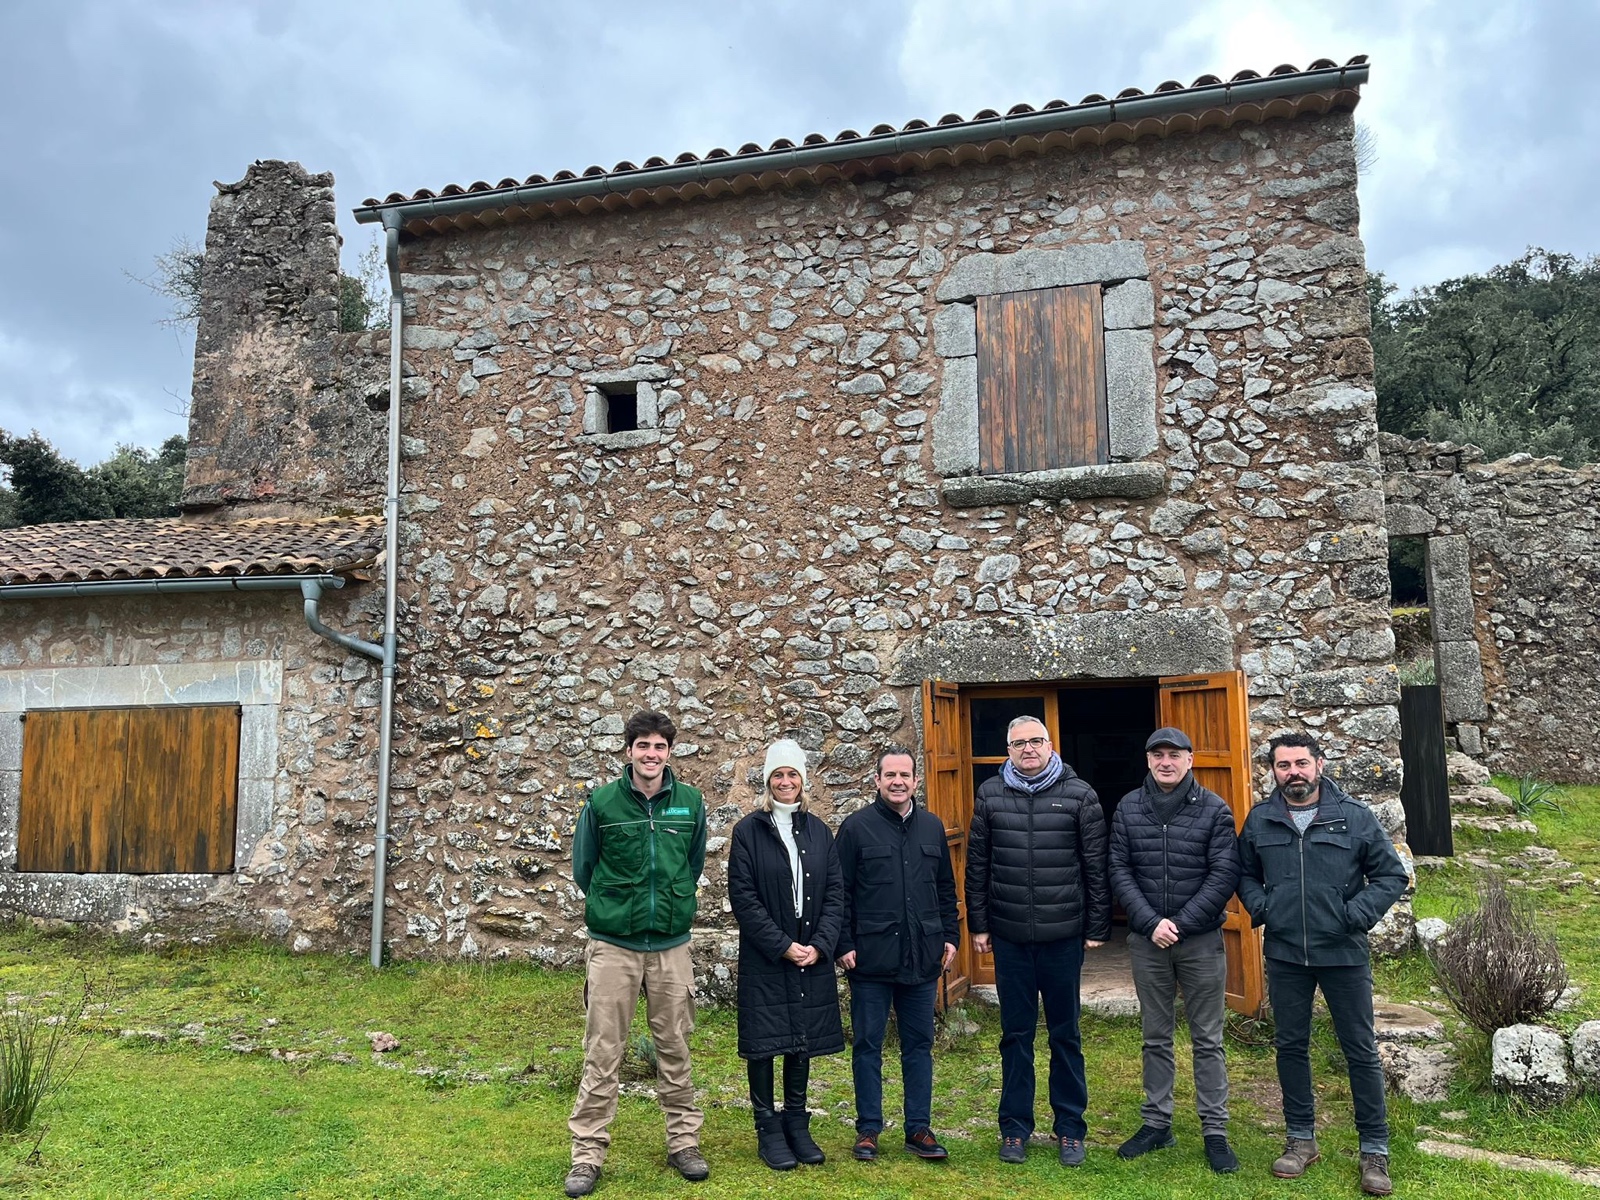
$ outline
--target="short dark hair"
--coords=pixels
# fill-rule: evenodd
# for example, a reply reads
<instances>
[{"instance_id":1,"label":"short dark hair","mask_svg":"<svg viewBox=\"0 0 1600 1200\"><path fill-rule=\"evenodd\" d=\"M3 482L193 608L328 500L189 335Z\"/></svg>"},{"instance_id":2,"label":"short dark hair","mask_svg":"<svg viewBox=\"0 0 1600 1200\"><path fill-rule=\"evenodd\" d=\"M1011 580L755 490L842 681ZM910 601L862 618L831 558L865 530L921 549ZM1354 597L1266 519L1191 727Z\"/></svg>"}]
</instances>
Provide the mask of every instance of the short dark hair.
<instances>
[{"instance_id":1,"label":"short dark hair","mask_svg":"<svg viewBox=\"0 0 1600 1200\"><path fill-rule=\"evenodd\" d=\"M1324 759L1325 755L1315 737L1303 731L1279 734L1269 741L1269 762L1275 761L1276 750L1282 747L1301 748L1308 749L1315 759Z\"/></svg>"},{"instance_id":2,"label":"short dark hair","mask_svg":"<svg viewBox=\"0 0 1600 1200\"><path fill-rule=\"evenodd\" d=\"M883 771L883 765L886 758L893 756L905 756L911 758L913 765L913 775L916 770L916 757L910 749L897 743L890 743L883 748L878 757L874 775L881 775Z\"/></svg>"},{"instance_id":3,"label":"short dark hair","mask_svg":"<svg viewBox=\"0 0 1600 1200\"><path fill-rule=\"evenodd\" d=\"M654 710L638 710L625 723L623 734L626 747L630 748L639 738L657 733L664 738L670 747L675 741L677 734L676 726L666 714Z\"/></svg>"}]
</instances>

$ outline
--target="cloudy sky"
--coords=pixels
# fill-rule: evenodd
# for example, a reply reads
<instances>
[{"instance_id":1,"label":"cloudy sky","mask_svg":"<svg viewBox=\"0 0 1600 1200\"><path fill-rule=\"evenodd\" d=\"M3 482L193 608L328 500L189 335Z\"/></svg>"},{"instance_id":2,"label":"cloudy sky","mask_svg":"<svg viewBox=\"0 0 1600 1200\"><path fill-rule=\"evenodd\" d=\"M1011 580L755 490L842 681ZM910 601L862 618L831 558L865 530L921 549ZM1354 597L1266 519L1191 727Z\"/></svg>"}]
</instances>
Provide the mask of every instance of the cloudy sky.
<instances>
[{"instance_id":1,"label":"cloudy sky","mask_svg":"<svg viewBox=\"0 0 1600 1200\"><path fill-rule=\"evenodd\" d=\"M613 0L579 5L533 0L0 0L0 429L36 429L85 465L103 459L119 441L148 446L180 431L193 343L187 332L162 327L168 303L134 281L180 238L201 242L213 180L237 181L254 158L289 158L336 175L348 266L373 236L347 215L366 196L666 155L974 111L1218 74L1369 54L1373 73L1356 116L1373 130L1379 160L1361 184L1369 264L1407 287L1493 266L1535 244L1586 256L1600 252L1595 196L1600 177L1599 3L1594 0L1352 0L1317 7L1300 3L1040 0Z\"/></svg>"}]
</instances>

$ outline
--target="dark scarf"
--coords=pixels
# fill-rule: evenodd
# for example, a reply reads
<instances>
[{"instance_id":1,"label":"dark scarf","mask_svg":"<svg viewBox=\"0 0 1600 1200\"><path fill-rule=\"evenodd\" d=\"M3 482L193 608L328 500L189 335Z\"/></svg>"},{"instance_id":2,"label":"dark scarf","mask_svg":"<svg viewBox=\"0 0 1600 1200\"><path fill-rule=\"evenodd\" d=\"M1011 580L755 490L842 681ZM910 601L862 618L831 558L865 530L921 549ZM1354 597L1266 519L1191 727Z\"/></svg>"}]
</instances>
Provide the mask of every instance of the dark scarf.
<instances>
[{"instance_id":1,"label":"dark scarf","mask_svg":"<svg viewBox=\"0 0 1600 1200\"><path fill-rule=\"evenodd\" d=\"M1170 793L1163 792L1151 774L1147 773L1143 783L1143 791L1160 825L1169 825L1190 797L1196 785L1192 769Z\"/></svg>"},{"instance_id":2,"label":"dark scarf","mask_svg":"<svg viewBox=\"0 0 1600 1200\"><path fill-rule=\"evenodd\" d=\"M1003 765L1001 771L1002 780L1006 786L1030 795L1036 795L1058 782L1064 773L1064 765L1059 755L1053 752L1045 767L1037 774L1031 777L1023 776L1009 759Z\"/></svg>"}]
</instances>

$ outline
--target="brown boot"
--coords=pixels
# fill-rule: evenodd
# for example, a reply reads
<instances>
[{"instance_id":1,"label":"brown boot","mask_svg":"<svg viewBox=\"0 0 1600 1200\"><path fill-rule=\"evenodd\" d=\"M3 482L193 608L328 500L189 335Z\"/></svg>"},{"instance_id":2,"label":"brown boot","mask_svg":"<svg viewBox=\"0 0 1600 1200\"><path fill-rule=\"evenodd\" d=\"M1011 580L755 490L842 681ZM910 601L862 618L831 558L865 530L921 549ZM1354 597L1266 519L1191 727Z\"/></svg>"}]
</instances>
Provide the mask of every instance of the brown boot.
<instances>
[{"instance_id":1,"label":"brown boot","mask_svg":"<svg viewBox=\"0 0 1600 1200\"><path fill-rule=\"evenodd\" d=\"M1289 1137L1283 1154L1272 1163L1271 1170L1272 1175L1278 1178L1289 1179L1300 1177L1310 1165L1320 1160L1320 1154L1315 1139L1305 1139Z\"/></svg>"},{"instance_id":2,"label":"brown boot","mask_svg":"<svg viewBox=\"0 0 1600 1200\"><path fill-rule=\"evenodd\" d=\"M1360 1164L1360 1185L1363 1192L1373 1196L1389 1196L1393 1192L1392 1184L1388 1171L1388 1154L1362 1153L1359 1158Z\"/></svg>"}]
</instances>

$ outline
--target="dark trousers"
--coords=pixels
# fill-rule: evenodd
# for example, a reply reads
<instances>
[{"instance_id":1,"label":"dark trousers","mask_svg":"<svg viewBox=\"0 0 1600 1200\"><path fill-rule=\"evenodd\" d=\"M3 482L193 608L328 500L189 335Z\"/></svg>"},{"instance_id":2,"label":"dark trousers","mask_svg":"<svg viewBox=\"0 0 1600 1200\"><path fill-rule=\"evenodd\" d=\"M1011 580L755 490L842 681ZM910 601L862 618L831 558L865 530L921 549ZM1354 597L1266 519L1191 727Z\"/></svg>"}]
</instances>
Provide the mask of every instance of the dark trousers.
<instances>
[{"instance_id":1,"label":"dark trousers","mask_svg":"<svg viewBox=\"0 0 1600 1200\"><path fill-rule=\"evenodd\" d=\"M1079 1027L1081 970L1084 951L1082 940L1076 937L1041 943L1017 943L993 936L992 945L1002 1030L1000 1045L1002 1085L998 1115L1001 1137L1031 1138L1034 1126L1035 1085L1034 1046L1042 997L1050 1047L1049 1094L1055 1136L1082 1139L1086 1136L1087 1081Z\"/></svg>"},{"instance_id":2,"label":"dark trousers","mask_svg":"<svg viewBox=\"0 0 1600 1200\"><path fill-rule=\"evenodd\" d=\"M1388 1154L1389 1130L1386 1117L1385 1082L1375 1038L1371 966L1305 966L1268 957L1265 968L1276 1029L1275 1048L1285 1121L1289 1137L1312 1138L1315 1134L1315 1107L1309 1053L1314 992L1320 986L1347 1064L1360 1152Z\"/></svg>"},{"instance_id":3,"label":"dark trousers","mask_svg":"<svg viewBox=\"0 0 1600 1200\"><path fill-rule=\"evenodd\" d=\"M775 1112L774 1093L775 1077L773 1057L747 1060L747 1074L750 1098L755 1118L758 1123L765 1117L771 1116ZM784 1111L801 1112L806 1110L806 1095L810 1070L810 1058L792 1054L783 1056L782 1078Z\"/></svg>"},{"instance_id":4,"label":"dark trousers","mask_svg":"<svg viewBox=\"0 0 1600 1200\"><path fill-rule=\"evenodd\" d=\"M900 1043L900 1059L904 1098L904 1127L906 1135L930 1127L933 1077L932 1050L935 1029L934 1012L938 979L915 985L871 980L851 974L852 1068L856 1101L858 1134L879 1134L883 1127L882 1051L890 1009L894 1011Z\"/></svg>"}]
</instances>

